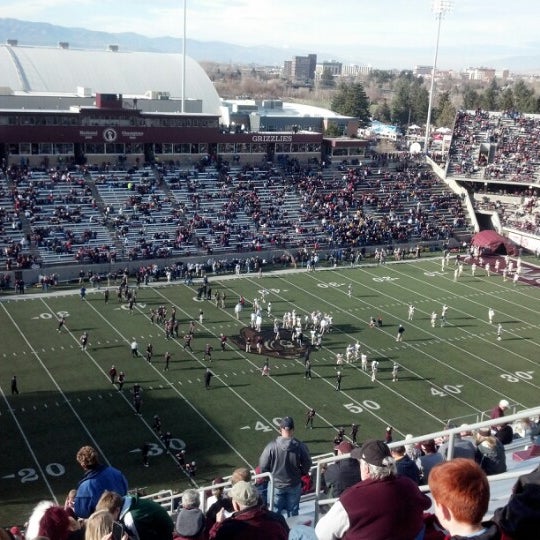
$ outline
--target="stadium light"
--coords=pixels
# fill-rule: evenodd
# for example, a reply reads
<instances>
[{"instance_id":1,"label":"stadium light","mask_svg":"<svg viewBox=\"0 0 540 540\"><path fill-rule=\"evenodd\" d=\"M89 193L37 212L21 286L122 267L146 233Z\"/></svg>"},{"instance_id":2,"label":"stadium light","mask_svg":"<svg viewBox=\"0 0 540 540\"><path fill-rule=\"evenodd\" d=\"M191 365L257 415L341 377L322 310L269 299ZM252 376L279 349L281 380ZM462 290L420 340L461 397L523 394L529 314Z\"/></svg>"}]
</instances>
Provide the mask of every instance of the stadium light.
<instances>
[{"instance_id":1,"label":"stadium light","mask_svg":"<svg viewBox=\"0 0 540 540\"><path fill-rule=\"evenodd\" d=\"M432 8L437 20L437 29L434 59L432 68L430 90L429 94L428 109L425 132L424 153L428 154L428 149L433 101L434 88L434 84L437 62L438 56L439 42L441 26L441 22L444 16L452 7L452 0L434 0Z\"/></svg>"},{"instance_id":2,"label":"stadium light","mask_svg":"<svg viewBox=\"0 0 540 540\"><path fill-rule=\"evenodd\" d=\"M187 39L186 35L187 23L187 0L183 0L183 37L182 41L183 45L182 58L182 71L181 94L181 113L184 114L185 112L186 73L186 45Z\"/></svg>"}]
</instances>

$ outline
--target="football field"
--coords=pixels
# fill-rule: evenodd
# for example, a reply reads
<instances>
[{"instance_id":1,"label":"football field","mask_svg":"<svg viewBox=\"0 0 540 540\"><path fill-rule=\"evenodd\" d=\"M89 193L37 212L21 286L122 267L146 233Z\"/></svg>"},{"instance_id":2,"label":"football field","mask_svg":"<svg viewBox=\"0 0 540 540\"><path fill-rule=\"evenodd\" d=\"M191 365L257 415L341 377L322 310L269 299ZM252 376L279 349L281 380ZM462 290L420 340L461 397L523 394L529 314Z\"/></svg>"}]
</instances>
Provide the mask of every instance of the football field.
<instances>
[{"instance_id":1,"label":"football field","mask_svg":"<svg viewBox=\"0 0 540 540\"><path fill-rule=\"evenodd\" d=\"M118 301L113 283L108 304L102 290L89 290L83 302L75 290L3 298L0 304L0 392L0 429L4 459L0 466L0 526L24 522L36 501L55 498L62 504L69 489L74 488L83 474L74 457L81 445L95 445L105 461L123 470L132 488L144 488L149 493L163 488L183 491L191 482L173 455L184 448L187 461L196 461L195 484L202 486L240 466L255 467L264 445L276 435L275 427L282 415L294 416L297 437L305 441L314 455L330 452L337 428L344 426L348 436L352 422L360 425L358 440L384 436L386 426L393 426L396 440L408 433L418 435L441 429L450 418L459 424L479 420L504 397L510 402L512 411L540 405L538 369L540 346L540 287L534 285L538 269L528 266L528 279L514 282L465 267L463 275L455 281L453 261L443 271L440 257L403 263L308 271L302 270L261 275L209 276L212 292L226 293L226 309L218 308L214 301L197 299L198 280L192 285L160 283L139 288L133 311ZM267 355L248 352L233 340L249 324L252 300L260 297L264 290L263 329L272 336L274 318L293 311L303 319L315 311L332 316L332 330L323 335L321 346L311 353L312 379L305 379L303 357L269 356L270 377L260 375ZM166 339L164 328L150 322L150 309L175 307L180 327L179 338ZM336 366L336 355L357 342L370 361L380 362L375 382L359 361ZM152 428L154 414L161 418L162 430L171 434L170 453ZM110 382L110 366L126 373L126 383L121 391ZM134 383L142 387L141 416L134 413L132 393ZM183 347L190 321L196 320L192 351ZM146 442L151 444L149 468L143 467L140 448ZM304 428L306 410L316 408L314 430ZM238 321L234 309L240 295L247 301ZM81 350L80 337L85 330L90 335L87 350ZM205 389L204 377L207 366L213 373L209 389ZM136 340L141 357L131 357L130 342ZM155 352L151 363L143 355L150 342ZM213 347L211 364L203 355L207 343ZM370 317L382 318L382 327L369 327ZM447 323L441 327L441 308L448 305ZM12 395L10 380L16 375L19 394ZM395 341L399 323L404 325L403 342ZM340 392L335 390L337 370L343 374ZM221 350L219 334L228 336L225 352ZM394 363L398 364L397 382L391 379ZM165 353L171 353L169 370L165 370ZM67 321L61 331L57 331L59 317ZM311 341L309 329L304 326L304 338ZM492 324L488 318L488 309L495 310ZM415 307L411 321L408 317L410 303ZM438 315L435 325L430 324L433 311ZM272 349L272 338L264 344Z\"/></svg>"}]
</instances>

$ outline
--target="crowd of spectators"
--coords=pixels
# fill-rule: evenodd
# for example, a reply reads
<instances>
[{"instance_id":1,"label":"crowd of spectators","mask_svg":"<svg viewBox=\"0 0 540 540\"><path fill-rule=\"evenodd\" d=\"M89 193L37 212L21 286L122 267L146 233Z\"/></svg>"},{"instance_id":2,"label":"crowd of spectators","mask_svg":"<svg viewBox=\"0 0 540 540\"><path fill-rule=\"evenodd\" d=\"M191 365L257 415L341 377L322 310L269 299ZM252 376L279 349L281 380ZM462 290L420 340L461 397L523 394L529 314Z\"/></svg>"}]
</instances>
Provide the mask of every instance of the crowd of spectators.
<instances>
[{"instance_id":1,"label":"crowd of spectators","mask_svg":"<svg viewBox=\"0 0 540 540\"><path fill-rule=\"evenodd\" d=\"M2 179L2 187L12 209L3 211L10 224L19 230L18 238L4 248L5 258L27 267L39 262L98 263L220 253L303 248L349 248L399 242L447 239L467 225L460 199L446 191L422 164L407 154L396 156L373 156L364 164L325 168L316 164L287 166L282 169L267 164L258 168L247 166L180 169L174 165L126 171L75 169L32 170L18 166L9 167Z\"/></svg>"},{"instance_id":2,"label":"crowd of spectators","mask_svg":"<svg viewBox=\"0 0 540 540\"><path fill-rule=\"evenodd\" d=\"M12 242L11 250L17 248L19 257L24 257L26 265L20 267L29 267L42 261L46 254L64 255L69 257L70 262L102 262L107 259L102 252L110 250L110 246L99 246L97 242L100 237L107 239L104 229L100 229L98 217L100 213L85 170L62 170L58 169L36 170L13 165L2 174L1 182L7 199L17 219L12 221L14 229L16 223L19 233L19 238ZM13 254L5 252L8 257Z\"/></svg>"},{"instance_id":3,"label":"crowd of spectators","mask_svg":"<svg viewBox=\"0 0 540 540\"><path fill-rule=\"evenodd\" d=\"M279 435L262 449L256 473L271 473L273 480L273 512L268 509L268 479L242 467L235 469L227 480L214 478L211 491L204 492L190 488L177 495L172 515L153 498L144 498L134 491L128 491L128 480L120 470L104 462L92 446L82 446L74 457L84 473L76 489L69 490L63 506L48 500L37 504L24 527L17 526L2 530L7 540L33 540L39 537L51 540L109 540L115 522L121 527L121 540L223 540L229 538L267 540L298 538L329 540L353 533L374 540L394 537L392 531L401 530L399 538L414 540L421 529L426 533L420 537L440 540L454 538L462 520L474 515L470 522L483 540L524 540L540 523L540 514L537 503L540 493L540 468L519 478L506 505L498 509L489 524L483 524L490 498L487 476L506 472L504 448L500 434L505 426L512 427L523 437L537 444L539 424L528 418L512 424L505 422L505 414L510 404L503 398L491 412L491 417L501 423L474 432L465 424L455 436L451 456L447 439L425 441L417 445L407 442L413 435L407 435L403 445L390 447L392 429L387 427L385 440L369 439L358 445L355 434L351 442L344 439L344 428L334 453L341 459L324 471L321 489L329 489L336 502L321 507L322 514L315 528L297 525L301 487L313 463L308 447L296 437L294 420L286 415L279 423ZM433 501L420 491L419 484L429 484ZM456 497L463 497L471 511L464 512ZM443 506L451 507L453 512L443 512ZM490 530L489 536L482 536L484 530ZM432 506L435 513L427 512Z\"/></svg>"},{"instance_id":4,"label":"crowd of spectators","mask_svg":"<svg viewBox=\"0 0 540 540\"><path fill-rule=\"evenodd\" d=\"M90 263L275 249L355 247L448 239L468 226L461 199L448 191L422 163L422 157L403 152L393 155L374 153L358 163L326 167L316 163L303 165L293 160L281 160L277 165L243 166L221 162L182 169L175 164L118 171L108 167L78 168L72 165L36 170L20 165L13 165L2 172L0 187L0 237L6 269L28 268L35 264L53 262ZM536 201L540 152L540 117L512 112L499 113L478 110L457 112L449 154L449 174L480 181L527 184L534 194L528 199ZM504 221L534 234L538 234L538 216L527 203L523 215L504 215Z\"/></svg>"},{"instance_id":5,"label":"crowd of spectators","mask_svg":"<svg viewBox=\"0 0 540 540\"><path fill-rule=\"evenodd\" d=\"M540 235L540 219L538 209L538 192L540 177L540 115L526 115L511 111L500 113L477 110L475 111L461 111L457 113L449 155L449 173L459 181L465 180L464 185L471 191L483 195L482 199L476 198L475 207L482 210L497 211L502 225L518 229L536 236Z\"/></svg>"},{"instance_id":6,"label":"crowd of spectators","mask_svg":"<svg viewBox=\"0 0 540 540\"><path fill-rule=\"evenodd\" d=\"M538 170L540 163L540 115L524 115L514 112L492 112L477 110L475 111L459 111L456 117L451 146L449 152L450 172L470 177L476 175L483 180L502 182L515 182L531 184L538 184Z\"/></svg>"},{"instance_id":7,"label":"crowd of spectators","mask_svg":"<svg viewBox=\"0 0 540 540\"><path fill-rule=\"evenodd\" d=\"M420 159L406 154L395 169L373 169L368 165L349 169L340 177L329 181L322 176L301 178L296 185L302 201L302 212L305 221L314 221L319 224L313 231L314 236L321 238L320 243L325 243L329 246L352 247L435 240L448 240L456 231L465 227L466 221L460 198L442 189L431 172L425 168Z\"/></svg>"}]
</instances>

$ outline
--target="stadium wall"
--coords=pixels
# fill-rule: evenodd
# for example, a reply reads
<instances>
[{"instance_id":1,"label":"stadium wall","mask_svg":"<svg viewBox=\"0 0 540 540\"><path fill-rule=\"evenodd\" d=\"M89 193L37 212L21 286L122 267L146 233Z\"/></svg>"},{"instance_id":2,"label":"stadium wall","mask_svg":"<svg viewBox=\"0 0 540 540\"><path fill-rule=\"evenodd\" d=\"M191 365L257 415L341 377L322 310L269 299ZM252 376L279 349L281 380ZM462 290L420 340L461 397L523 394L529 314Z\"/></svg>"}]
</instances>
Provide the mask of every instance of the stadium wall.
<instances>
[{"instance_id":1,"label":"stadium wall","mask_svg":"<svg viewBox=\"0 0 540 540\"><path fill-rule=\"evenodd\" d=\"M114 263L92 264L71 264L53 265L22 270L15 270L3 273L11 275L11 284L13 285L17 279L23 279L27 287L39 286L41 276L56 274L60 283L67 283L78 280L80 271L97 273L103 276L127 269L131 276L142 267L156 265L161 268L180 262L187 265L192 264L205 264L209 261L224 261L231 263L236 260L245 260L251 258L259 258L265 261L264 269L278 269L281 264L278 260L284 255L295 256L301 249L299 248L243 252L230 252L218 254L183 257L181 255L168 258L146 259L147 260L138 259L130 261L118 261ZM428 242L411 242L404 244L396 244L392 247L399 247L408 252L413 250L419 245L424 253L428 253L440 251L444 248L443 241L432 241ZM337 248L318 251L321 263L325 265L332 254L343 250ZM374 251L382 246L366 246L365 259L369 260L373 255ZM287 266L289 268L293 267L302 268L303 264L300 260ZM339 266L351 265L350 261L341 260ZM405 260L411 260L409 255Z\"/></svg>"}]
</instances>

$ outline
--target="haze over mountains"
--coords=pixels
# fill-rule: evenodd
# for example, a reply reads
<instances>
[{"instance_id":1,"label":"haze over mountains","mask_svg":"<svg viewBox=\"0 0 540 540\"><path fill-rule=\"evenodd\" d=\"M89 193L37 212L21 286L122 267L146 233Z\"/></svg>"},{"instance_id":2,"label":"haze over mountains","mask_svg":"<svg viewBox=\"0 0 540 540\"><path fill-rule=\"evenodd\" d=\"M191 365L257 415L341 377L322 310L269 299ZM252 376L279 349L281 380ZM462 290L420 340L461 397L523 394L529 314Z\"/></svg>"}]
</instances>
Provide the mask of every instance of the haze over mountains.
<instances>
[{"instance_id":1,"label":"haze over mountains","mask_svg":"<svg viewBox=\"0 0 540 540\"><path fill-rule=\"evenodd\" d=\"M187 54L200 62L205 61L249 65L282 66L284 61L295 55L317 54L318 61L335 59L346 64L368 64L381 69L412 69L416 64L431 65L433 52L431 48L411 48L405 44L398 49L375 45L368 50L363 51L361 58L353 57L348 51L338 52L328 52L320 50L296 50L262 45L249 47L216 41L201 41L187 38ZM164 36L153 38L135 33L111 33L89 30L83 28L57 26L47 23L32 22L6 18L0 18L0 42L5 43L9 39L17 39L20 45L47 46L57 46L58 42L68 42L71 48L103 49L111 44L118 45L120 50L173 53L182 52L182 39ZM491 46L478 48L467 60L477 62L470 67L491 67L497 69L508 69L513 72L535 74L540 73L540 55L526 56L511 56L511 49L495 48ZM441 62L438 69L460 69L470 66L445 65ZM446 49L446 55L450 57L459 57L458 46L453 50Z\"/></svg>"}]
</instances>

